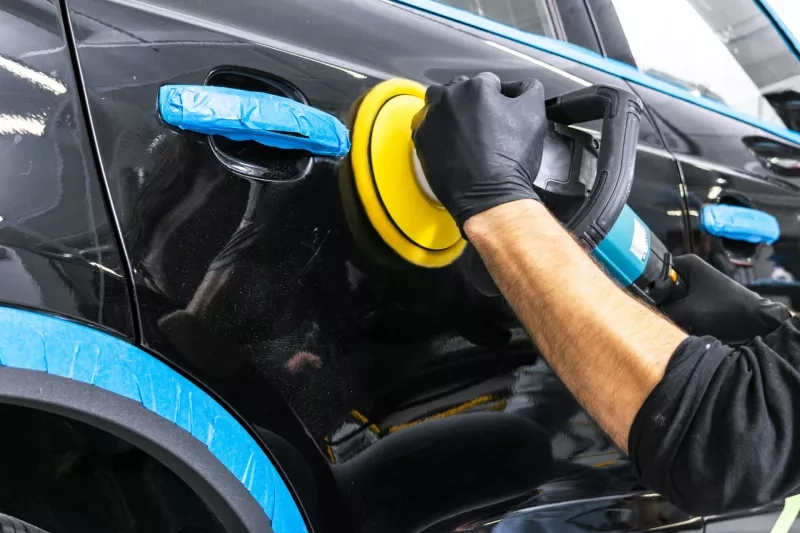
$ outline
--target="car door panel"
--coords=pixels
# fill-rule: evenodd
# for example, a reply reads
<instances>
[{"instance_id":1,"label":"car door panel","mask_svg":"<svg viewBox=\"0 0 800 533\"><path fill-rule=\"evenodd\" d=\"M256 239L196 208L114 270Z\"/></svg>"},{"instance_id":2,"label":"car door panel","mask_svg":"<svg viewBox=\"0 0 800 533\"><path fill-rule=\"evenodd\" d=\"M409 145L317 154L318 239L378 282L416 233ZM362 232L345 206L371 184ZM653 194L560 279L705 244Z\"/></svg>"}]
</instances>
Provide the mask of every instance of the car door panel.
<instances>
[{"instance_id":1,"label":"car door panel","mask_svg":"<svg viewBox=\"0 0 800 533\"><path fill-rule=\"evenodd\" d=\"M739 281L791 304L795 292L792 287L800 266L800 224L796 215L800 207L800 189L794 183L767 169L746 143L750 137L764 138L783 145L793 146L787 140L749 125L642 87L634 87L645 102L665 140L668 148L680 163L686 186L686 195L693 251ZM699 214L703 205L718 202L745 205L771 213L777 218L781 229L781 238L772 245L750 246L713 237L701 230Z\"/></svg>"},{"instance_id":2,"label":"car door panel","mask_svg":"<svg viewBox=\"0 0 800 533\"><path fill-rule=\"evenodd\" d=\"M641 71L629 76L631 85L643 100L670 153L678 160L686 188L687 215L693 251L742 283L790 303L796 292L798 223L796 216L799 189L792 179L786 179L772 162L772 156L791 168L800 150L798 134L781 126L781 120L769 101L773 92L791 87L798 68L797 59L763 12L760 3L748 0L731 3L686 1L664 10L663 4L616 0L606 3L608 9L614 8L622 25L603 25L603 36L621 42L626 36ZM699 215L703 204L720 202L749 206L767 211L777 217L781 227L781 238L773 246L754 246L710 236L701 231ZM669 30L674 27L691 28L683 39ZM763 155L758 153L759 146L769 145Z\"/></svg>"},{"instance_id":3,"label":"car door panel","mask_svg":"<svg viewBox=\"0 0 800 533\"><path fill-rule=\"evenodd\" d=\"M550 97L592 83L624 84L612 76L556 56L447 23L389 3L370 0L343 0L333 10L328 2L314 1L236 1L236 10L225 4L170 0L125 2L66 0L100 156L131 260L146 346L201 380L253 425L280 436L293 451L285 454L266 444L306 508L315 531L336 531L345 528L344 513L355 521L382 508L361 494L339 501L341 479L360 479L356 467L380 473L394 434L417 439L463 414L466 432L474 416L494 412L492 420L516 425L524 412L545 431L553 457L534 451L497 454L498 468L527 464L522 489L500 475L468 475L466 464L444 476L435 457L425 457L433 466L407 483L434 487L444 479L480 485L466 501L485 515L518 505L544 484L552 484L567 471L576 481L569 491L554 491L554 498L593 497L639 489L625 458L583 411L542 361L520 328L507 326L508 312L499 301L474 294L457 267L431 271L408 267L388 269L369 258L351 230L343 200L346 163L316 157L303 172L277 171L272 180L247 180L218 159L206 137L168 127L156 115L157 88L168 83L202 84L221 69L259 78L350 124L357 100L381 79L398 76L430 84L491 69L505 79L539 77ZM681 217L669 214L682 208L678 168L652 124L644 120L631 205L672 250L683 246ZM469 440L479 449L493 450L500 436L481 431L479 423ZM411 488L395 505L424 507ZM298 456L310 467L310 474L291 469ZM264 151L266 164L284 156ZM582 125L596 135L598 123Z\"/></svg>"},{"instance_id":4,"label":"car door panel","mask_svg":"<svg viewBox=\"0 0 800 533\"><path fill-rule=\"evenodd\" d=\"M705 61L709 74L686 69L684 77L675 62L664 61L673 70L666 75L673 85L659 86L655 83L631 83L632 88L642 99L669 151L678 161L685 186L686 214L691 250L739 282L795 308L800 302L795 282L798 264L798 211L800 207L800 190L793 179L786 179L770 158L776 155L790 169L798 152L797 133L766 122L770 117L769 102L763 98L757 108L759 118L743 110L752 102L725 97L744 109L732 107L720 96L701 82L725 80L734 59L740 64L734 71L749 99L765 97L762 83L750 87L742 76L781 78L781 73L797 71L797 64L786 64L795 56L783 53L779 67L772 60L782 42L770 33L768 21L742 16L750 6L744 1L735 3L689 2L703 17L726 48L707 46L719 55L719 63ZM703 205L716 203L743 205L769 212L778 219L781 231L780 239L772 245L755 245L714 237L702 231L700 216ZM704 529L709 532L736 531L784 531L797 529L795 506L788 500L757 508L703 518ZM639 17L639 25L666 26L665 22L654 12L650 18ZM659 70L658 54L647 55L639 67ZM630 45L636 57L636 45L643 43L640 26L632 33L637 40ZM605 27L619 41L625 38L622 28ZM672 49L679 59L681 47L662 41L660 49ZM758 38L768 39L764 47L753 42ZM703 62L693 57L686 62L691 65ZM731 53L731 58L723 56L724 49ZM627 3L623 7L630 10L632 4Z\"/></svg>"}]
</instances>

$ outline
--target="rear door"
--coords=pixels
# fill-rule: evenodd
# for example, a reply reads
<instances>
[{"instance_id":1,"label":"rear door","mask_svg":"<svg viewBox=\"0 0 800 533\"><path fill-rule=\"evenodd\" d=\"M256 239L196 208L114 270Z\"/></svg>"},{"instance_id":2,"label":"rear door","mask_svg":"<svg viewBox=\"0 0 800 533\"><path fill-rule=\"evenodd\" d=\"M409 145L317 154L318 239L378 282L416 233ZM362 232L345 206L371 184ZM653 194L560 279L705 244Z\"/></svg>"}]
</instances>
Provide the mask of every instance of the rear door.
<instances>
[{"instance_id":1,"label":"rear door","mask_svg":"<svg viewBox=\"0 0 800 533\"><path fill-rule=\"evenodd\" d=\"M490 70L505 79L540 78L549 97L595 83L625 84L620 78L545 50L530 47L486 29L413 6L375 0L230 0L222 3L187 0L66 0L99 154L130 257L146 347L198 377L254 425L285 439L294 453L276 457L317 532L345 529L347 509L354 518L379 514L364 505L342 504L332 471L340 478L350 465L371 464L354 460L399 431L415 431L455 414L481 409L516 424L522 411L548 427L554 454L576 482L566 491L556 490L556 499L586 498L639 490L623 455L585 414L541 361L520 330L508 331L506 310L499 304L473 301L456 266L443 269L389 268L371 259L354 232L346 166L342 161L231 143L170 128L158 119L155 106L158 89L165 84L213 84L270 92L301 100L350 123L362 94L385 78L402 77L429 84ZM631 205L673 252L684 249L679 169L652 123L644 117ZM466 501L497 502L509 489L493 472L484 480L468 465L442 473L434 456L412 482L426 488L463 472ZM552 2L506 2L507 23L518 21L547 35L549 48L573 49L560 40ZM533 485L554 480L543 453L498 453L493 441L480 433L470 440L514 471L518 457ZM446 493L417 502L425 492L414 488L390 503L448 513ZM540 6L536 19L511 9L515 3ZM499 3L463 2L465 9L494 9ZM680 513L671 513L653 527L689 519ZM497 332L510 343L498 352ZM371 531L394 531L399 521ZM599 123L582 125L596 135ZM614 525L623 532L636 527ZM303 473L309 464L311 482Z\"/></svg>"},{"instance_id":2,"label":"rear door","mask_svg":"<svg viewBox=\"0 0 800 533\"><path fill-rule=\"evenodd\" d=\"M800 161L800 134L788 128L797 126L796 105L800 96L800 65L792 36L773 23L772 13L755 0L683 0L672 2L649 0L612 0L638 71L629 76L633 88L644 100L651 115L665 139L668 150L678 159L685 182L693 251L744 284L788 301L796 294L796 280L800 272L799 212L798 165ZM751 206L774 214L781 225L781 238L771 246L758 246L712 237L700 230L699 211L706 203L726 203Z\"/></svg>"}]
</instances>

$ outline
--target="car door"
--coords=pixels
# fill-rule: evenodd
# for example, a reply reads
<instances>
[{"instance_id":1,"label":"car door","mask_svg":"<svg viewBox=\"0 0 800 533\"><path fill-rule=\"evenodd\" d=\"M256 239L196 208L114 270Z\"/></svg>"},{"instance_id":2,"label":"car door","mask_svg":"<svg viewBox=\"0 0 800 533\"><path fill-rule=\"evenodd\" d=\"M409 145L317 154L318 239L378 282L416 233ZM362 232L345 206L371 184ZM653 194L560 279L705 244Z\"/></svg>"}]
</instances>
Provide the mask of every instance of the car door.
<instances>
[{"instance_id":1,"label":"car door","mask_svg":"<svg viewBox=\"0 0 800 533\"><path fill-rule=\"evenodd\" d=\"M755 0L728 2L685 0L668 5L662 2L616 0L612 1L638 69L629 78L631 85L644 101L670 151L678 160L685 183L692 243L692 250L738 281L775 298L797 305L796 279L800 260L797 213L800 199L797 178L797 162L800 157L800 134L790 129L795 122L790 102L796 101L800 71L800 60L785 27L776 26L771 13ZM781 238L773 244L754 245L711 236L702 231L699 214L703 205L718 203L743 205L767 211L779 219Z\"/></svg>"},{"instance_id":2,"label":"car door","mask_svg":"<svg viewBox=\"0 0 800 533\"><path fill-rule=\"evenodd\" d=\"M645 103L671 153L678 161L685 182L692 250L741 283L796 308L798 304L796 284L798 253L798 211L800 199L795 165L800 155L800 135L793 129L797 123L789 104L796 100L800 70L795 40L775 17L776 13L760 2L747 0L733 2L695 1L664 2L612 0L620 24L605 27L606 34L614 35L623 56L627 45L629 62L639 69L628 77L630 84ZM700 213L704 205L719 203L741 205L767 211L778 219L782 234L776 243L755 245L711 236L701 228ZM798 529L795 497L758 508L703 518L706 532L743 531L794 531Z\"/></svg>"},{"instance_id":3,"label":"car door","mask_svg":"<svg viewBox=\"0 0 800 533\"><path fill-rule=\"evenodd\" d=\"M287 0L238 0L200 3L187 0L66 0L95 140L131 262L144 346L194 376L250 422L301 503L313 531L407 531L438 521L458 529L485 516L500 516L538 495L531 505L625 493L632 499L596 513L589 523L608 519L612 530L627 531L638 527L618 518L630 507L651 509L650 526L697 529L699 524L654 496L642 494L625 457L580 408L542 361L519 327L508 325L508 312L501 301L474 294L456 266L435 270L383 265L360 239L346 162L228 142L169 127L159 119L154 102L163 84L211 84L272 93L303 101L349 123L363 93L385 78L402 77L430 84L491 69L504 79L539 78L549 97L595 83L624 84L620 78L562 55L571 45L558 40L556 19L531 20L547 35L547 47L533 48L490 29L414 6L375 0ZM631 205L673 252L685 249L679 169L651 120L643 118ZM392 468L385 460L413 452L425 468ZM488 467L479 471L469 467L475 454L486 454ZM559 13L555 5L539 1L541 17ZM441 446L421 445L434 431ZM598 123L581 125L596 136ZM544 431L546 446L536 444Z\"/></svg>"}]
</instances>

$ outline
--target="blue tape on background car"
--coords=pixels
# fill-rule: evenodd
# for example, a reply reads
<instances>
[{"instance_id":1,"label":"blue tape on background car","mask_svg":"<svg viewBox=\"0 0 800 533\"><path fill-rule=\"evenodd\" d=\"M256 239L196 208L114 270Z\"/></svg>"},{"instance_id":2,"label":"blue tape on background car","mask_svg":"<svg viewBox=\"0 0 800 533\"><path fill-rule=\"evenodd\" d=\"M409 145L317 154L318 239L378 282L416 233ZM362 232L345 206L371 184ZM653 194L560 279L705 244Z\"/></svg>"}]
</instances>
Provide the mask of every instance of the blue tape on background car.
<instances>
[{"instance_id":1,"label":"blue tape on background car","mask_svg":"<svg viewBox=\"0 0 800 533\"><path fill-rule=\"evenodd\" d=\"M165 85L159 89L158 107L160 115L167 124L207 135L221 135L237 141L255 141L274 148L304 150L318 155L342 157L350 151L349 131L338 119L329 114L291 99L269 94L212 86L184 85Z\"/></svg>"},{"instance_id":2,"label":"blue tape on background car","mask_svg":"<svg viewBox=\"0 0 800 533\"><path fill-rule=\"evenodd\" d=\"M780 227L776 218L772 215L762 211L750 208L731 205L716 204L704 206L701 211L700 224L701 228L708 233L715 236L752 243L762 243L771 244L780 238Z\"/></svg>"},{"instance_id":3,"label":"blue tape on background car","mask_svg":"<svg viewBox=\"0 0 800 533\"><path fill-rule=\"evenodd\" d=\"M759 128L796 144L800 144L800 133L770 123L753 116L741 113L721 103L702 96L697 96L679 87L645 74L629 64L616 60L607 58L595 52L570 43L526 32L463 10L446 5L433 0L393 0L396 2L469 26L582 64L654 90Z\"/></svg>"},{"instance_id":4,"label":"blue tape on background car","mask_svg":"<svg viewBox=\"0 0 800 533\"><path fill-rule=\"evenodd\" d=\"M640 277L644 270L650 253L650 233L648 228L634 212L631 208L625 205L613 227L592 253L605 267L614 278L627 287Z\"/></svg>"},{"instance_id":5,"label":"blue tape on background car","mask_svg":"<svg viewBox=\"0 0 800 533\"><path fill-rule=\"evenodd\" d=\"M145 408L176 424L204 443L212 454L245 486L270 518L274 533L305 533L307 529L299 509L287 487L266 454L244 428L233 416L201 389L160 361L135 346L97 330L55 317L0 306L0 365L10 367L40 371L90 384L139 402Z\"/></svg>"}]
</instances>

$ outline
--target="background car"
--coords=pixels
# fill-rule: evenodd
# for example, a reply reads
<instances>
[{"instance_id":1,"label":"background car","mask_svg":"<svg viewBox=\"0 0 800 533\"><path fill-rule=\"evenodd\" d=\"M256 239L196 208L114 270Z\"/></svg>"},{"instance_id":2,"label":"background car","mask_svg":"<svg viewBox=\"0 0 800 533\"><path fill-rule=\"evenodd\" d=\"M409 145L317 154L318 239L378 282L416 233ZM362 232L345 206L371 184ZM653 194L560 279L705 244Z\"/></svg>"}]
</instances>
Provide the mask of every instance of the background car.
<instances>
[{"instance_id":1,"label":"background car","mask_svg":"<svg viewBox=\"0 0 800 533\"><path fill-rule=\"evenodd\" d=\"M369 233L354 203L348 162L180 131L160 121L156 108L158 89L165 84L206 84L266 92L305 102L350 124L361 97L381 80L397 76L429 84L490 70L507 80L536 77L550 97L599 82L629 88L645 102L630 205L674 254L697 253L736 279L797 308L800 261L800 169L798 43L769 6L758 1L528 0L227 0L4 0L0 8L0 401L5 437L0 442L0 510L52 532L88 531L259 532L564 531L788 531L798 511L793 500L724 516L691 517L640 485L627 458L593 422L545 364L502 300L476 293L459 264L433 271L400 264L362 242ZM770 247L709 237L699 227L699 211L706 203L746 204L778 218L782 237ZM597 122L579 126L599 138Z\"/></svg>"}]
</instances>

